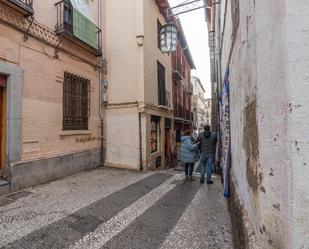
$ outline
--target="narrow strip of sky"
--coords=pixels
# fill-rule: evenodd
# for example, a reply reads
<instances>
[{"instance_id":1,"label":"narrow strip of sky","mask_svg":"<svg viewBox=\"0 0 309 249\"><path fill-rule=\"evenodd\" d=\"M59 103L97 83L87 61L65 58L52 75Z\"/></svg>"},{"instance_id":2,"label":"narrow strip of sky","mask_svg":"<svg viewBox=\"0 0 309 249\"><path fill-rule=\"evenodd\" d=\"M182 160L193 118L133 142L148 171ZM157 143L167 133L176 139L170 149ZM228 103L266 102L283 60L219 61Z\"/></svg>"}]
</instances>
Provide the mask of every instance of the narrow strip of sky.
<instances>
[{"instance_id":1,"label":"narrow strip of sky","mask_svg":"<svg viewBox=\"0 0 309 249\"><path fill-rule=\"evenodd\" d=\"M210 73L210 64L208 42L208 34L207 25L205 19L205 14L204 9L201 9L179 15L190 50L196 66L196 70L192 70L192 75L199 77L206 91L205 97L210 98L211 96ZM171 7L175 6L186 1L182 0L169 0Z\"/></svg>"}]
</instances>

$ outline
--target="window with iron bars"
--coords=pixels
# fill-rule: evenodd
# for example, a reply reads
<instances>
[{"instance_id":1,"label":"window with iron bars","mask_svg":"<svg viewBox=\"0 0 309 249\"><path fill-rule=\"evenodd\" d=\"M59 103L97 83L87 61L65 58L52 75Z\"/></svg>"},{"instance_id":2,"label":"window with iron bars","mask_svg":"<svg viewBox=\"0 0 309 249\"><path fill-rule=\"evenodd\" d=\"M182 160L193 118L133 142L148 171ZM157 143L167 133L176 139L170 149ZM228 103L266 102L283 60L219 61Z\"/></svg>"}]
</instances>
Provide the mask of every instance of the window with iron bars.
<instances>
[{"instance_id":1,"label":"window with iron bars","mask_svg":"<svg viewBox=\"0 0 309 249\"><path fill-rule=\"evenodd\" d=\"M63 100L63 130L88 130L88 120L90 113L90 80L88 79L71 73L65 72L64 75Z\"/></svg>"}]
</instances>

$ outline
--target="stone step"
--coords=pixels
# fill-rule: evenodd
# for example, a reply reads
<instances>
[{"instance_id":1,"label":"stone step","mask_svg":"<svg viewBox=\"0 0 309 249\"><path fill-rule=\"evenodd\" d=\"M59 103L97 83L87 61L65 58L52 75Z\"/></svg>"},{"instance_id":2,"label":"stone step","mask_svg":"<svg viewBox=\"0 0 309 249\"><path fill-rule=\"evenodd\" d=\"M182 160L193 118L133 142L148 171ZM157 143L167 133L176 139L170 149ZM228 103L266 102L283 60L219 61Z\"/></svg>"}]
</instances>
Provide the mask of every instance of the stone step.
<instances>
[{"instance_id":1,"label":"stone step","mask_svg":"<svg viewBox=\"0 0 309 249\"><path fill-rule=\"evenodd\" d=\"M8 194L10 191L10 183L7 181L1 178L0 179L0 196Z\"/></svg>"}]
</instances>

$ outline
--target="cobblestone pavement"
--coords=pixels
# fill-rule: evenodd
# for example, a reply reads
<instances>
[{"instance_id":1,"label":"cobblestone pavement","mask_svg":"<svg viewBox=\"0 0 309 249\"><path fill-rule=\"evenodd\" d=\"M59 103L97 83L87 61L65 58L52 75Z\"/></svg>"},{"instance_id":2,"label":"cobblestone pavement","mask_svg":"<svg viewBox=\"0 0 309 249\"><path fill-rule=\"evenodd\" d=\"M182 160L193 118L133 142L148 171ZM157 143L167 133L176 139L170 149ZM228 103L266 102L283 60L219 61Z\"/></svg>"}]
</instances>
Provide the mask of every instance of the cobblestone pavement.
<instances>
[{"instance_id":1,"label":"cobblestone pavement","mask_svg":"<svg viewBox=\"0 0 309 249\"><path fill-rule=\"evenodd\" d=\"M63 248L78 249L174 249L178 248L185 249L224 249L233 248L232 241L231 223L225 200L223 196L221 183L216 178L214 186L201 185L197 177L195 182L184 182L182 172L141 173L114 169L103 168L85 172L44 185L32 188L0 198L0 249L10 249L59 249Z\"/></svg>"}]
</instances>

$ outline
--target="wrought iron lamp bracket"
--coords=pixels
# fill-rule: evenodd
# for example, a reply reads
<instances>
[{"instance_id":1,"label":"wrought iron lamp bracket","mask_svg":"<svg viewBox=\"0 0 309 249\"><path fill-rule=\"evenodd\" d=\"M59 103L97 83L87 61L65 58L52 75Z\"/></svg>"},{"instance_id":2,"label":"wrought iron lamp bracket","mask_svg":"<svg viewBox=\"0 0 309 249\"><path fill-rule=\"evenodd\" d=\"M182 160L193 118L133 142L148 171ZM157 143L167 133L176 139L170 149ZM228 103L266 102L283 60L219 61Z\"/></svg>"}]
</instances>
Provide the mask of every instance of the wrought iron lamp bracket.
<instances>
[{"instance_id":1,"label":"wrought iron lamp bracket","mask_svg":"<svg viewBox=\"0 0 309 249\"><path fill-rule=\"evenodd\" d=\"M54 58L57 59L59 58L59 48L64 38L63 36L60 36L59 42L58 43L56 47L55 46L54 54Z\"/></svg>"}]
</instances>

